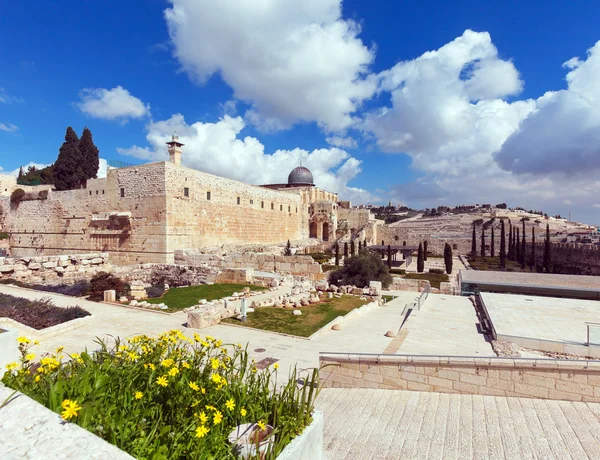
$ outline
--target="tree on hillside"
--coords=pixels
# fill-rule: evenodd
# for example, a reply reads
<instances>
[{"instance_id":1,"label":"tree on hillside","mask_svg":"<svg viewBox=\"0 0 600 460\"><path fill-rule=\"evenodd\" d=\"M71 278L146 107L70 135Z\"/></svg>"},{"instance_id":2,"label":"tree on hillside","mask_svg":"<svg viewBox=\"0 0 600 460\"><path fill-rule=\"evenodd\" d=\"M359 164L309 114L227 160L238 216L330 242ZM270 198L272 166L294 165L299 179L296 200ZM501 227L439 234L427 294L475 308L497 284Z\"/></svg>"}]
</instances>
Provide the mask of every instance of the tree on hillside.
<instances>
[{"instance_id":1,"label":"tree on hillside","mask_svg":"<svg viewBox=\"0 0 600 460\"><path fill-rule=\"evenodd\" d=\"M284 256L291 256L292 254L292 249L290 240L288 239L286 246L284 250Z\"/></svg>"},{"instance_id":2,"label":"tree on hillside","mask_svg":"<svg viewBox=\"0 0 600 460\"><path fill-rule=\"evenodd\" d=\"M388 245L387 252L388 262L387 260L388 269L391 269L392 267L392 256L391 245Z\"/></svg>"},{"instance_id":3,"label":"tree on hillside","mask_svg":"<svg viewBox=\"0 0 600 460\"><path fill-rule=\"evenodd\" d=\"M535 237L535 227L532 227L532 243L531 250L530 267L532 272L537 271L536 268L536 258Z\"/></svg>"},{"instance_id":4,"label":"tree on hillside","mask_svg":"<svg viewBox=\"0 0 600 460\"><path fill-rule=\"evenodd\" d=\"M552 257L551 252L550 235L549 224L547 224L545 242L544 242L543 265L543 271L546 273L552 273Z\"/></svg>"},{"instance_id":5,"label":"tree on hillside","mask_svg":"<svg viewBox=\"0 0 600 460\"><path fill-rule=\"evenodd\" d=\"M348 244L346 241L344 244L344 259L347 259L349 255L348 248Z\"/></svg>"},{"instance_id":6,"label":"tree on hillside","mask_svg":"<svg viewBox=\"0 0 600 460\"><path fill-rule=\"evenodd\" d=\"M359 254L361 252L362 248L362 242L363 241L359 240L358 247Z\"/></svg>"},{"instance_id":7,"label":"tree on hillside","mask_svg":"<svg viewBox=\"0 0 600 460\"><path fill-rule=\"evenodd\" d=\"M18 177L17 179L18 183L22 180L23 176L23 170L22 165L19 170Z\"/></svg>"},{"instance_id":8,"label":"tree on hillside","mask_svg":"<svg viewBox=\"0 0 600 460\"><path fill-rule=\"evenodd\" d=\"M452 274L453 264L452 256L453 258L452 249L449 243L445 243L444 250L444 260L447 274Z\"/></svg>"},{"instance_id":9,"label":"tree on hillside","mask_svg":"<svg viewBox=\"0 0 600 460\"><path fill-rule=\"evenodd\" d=\"M336 242L335 247L335 266L339 266L340 259L339 248L339 244L340 243Z\"/></svg>"},{"instance_id":10,"label":"tree on hillside","mask_svg":"<svg viewBox=\"0 0 600 460\"><path fill-rule=\"evenodd\" d=\"M365 251L363 253L349 258L341 268L330 273L329 278L329 282L337 286L348 285L352 285L363 288L368 287L370 281L381 281L383 287L387 287L392 283L392 278L389 273L388 268L377 254Z\"/></svg>"},{"instance_id":11,"label":"tree on hillside","mask_svg":"<svg viewBox=\"0 0 600 460\"><path fill-rule=\"evenodd\" d=\"M481 257L485 257L485 231L483 226L482 225L481 234L481 240L480 245L481 243L480 253Z\"/></svg>"},{"instance_id":12,"label":"tree on hillside","mask_svg":"<svg viewBox=\"0 0 600 460\"><path fill-rule=\"evenodd\" d=\"M515 260L516 262L520 262L521 258L521 250L520 235L519 230L520 229L516 228L516 232L515 249Z\"/></svg>"},{"instance_id":13,"label":"tree on hillside","mask_svg":"<svg viewBox=\"0 0 600 460\"><path fill-rule=\"evenodd\" d=\"M350 255L352 258L355 254L355 245L354 240L351 240L350 249Z\"/></svg>"},{"instance_id":14,"label":"tree on hillside","mask_svg":"<svg viewBox=\"0 0 600 460\"><path fill-rule=\"evenodd\" d=\"M475 225L473 225L472 236L472 240L471 253L472 257L476 257L477 253L476 246L476 232Z\"/></svg>"},{"instance_id":15,"label":"tree on hillside","mask_svg":"<svg viewBox=\"0 0 600 460\"><path fill-rule=\"evenodd\" d=\"M495 239L494 228L492 224L491 230L491 234L490 251L490 256L493 258L495 255Z\"/></svg>"},{"instance_id":16,"label":"tree on hillside","mask_svg":"<svg viewBox=\"0 0 600 460\"><path fill-rule=\"evenodd\" d=\"M99 149L94 145L91 131L86 127L85 127L82 134L79 145L79 149L83 158L83 162L82 166L86 180L96 178L99 168Z\"/></svg>"},{"instance_id":17,"label":"tree on hillside","mask_svg":"<svg viewBox=\"0 0 600 460\"><path fill-rule=\"evenodd\" d=\"M419 242L417 260L417 271L421 274L424 270L424 263L423 246L421 242Z\"/></svg>"},{"instance_id":18,"label":"tree on hillside","mask_svg":"<svg viewBox=\"0 0 600 460\"><path fill-rule=\"evenodd\" d=\"M426 239L423 244L424 256L424 261L427 261L428 246L428 242Z\"/></svg>"},{"instance_id":19,"label":"tree on hillside","mask_svg":"<svg viewBox=\"0 0 600 460\"><path fill-rule=\"evenodd\" d=\"M525 220L523 220L522 223L522 236L521 253L521 257L520 261L522 270L523 269L525 269L526 265L526 237Z\"/></svg>"},{"instance_id":20,"label":"tree on hillside","mask_svg":"<svg viewBox=\"0 0 600 460\"><path fill-rule=\"evenodd\" d=\"M507 256L508 260L512 260L512 235L513 237L512 229L512 225L510 219L508 221L509 225L508 240L508 245Z\"/></svg>"},{"instance_id":21,"label":"tree on hillside","mask_svg":"<svg viewBox=\"0 0 600 460\"><path fill-rule=\"evenodd\" d=\"M505 269L506 265L506 240L505 229L504 220L501 220L501 225L500 246L500 267L501 269Z\"/></svg>"},{"instance_id":22,"label":"tree on hillside","mask_svg":"<svg viewBox=\"0 0 600 460\"><path fill-rule=\"evenodd\" d=\"M367 239L365 238L363 242L363 248L365 248L366 250L367 246Z\"/></svg>"},{"instance_id":23,"label":"tree on hillside","mask_svg":"<svg viewBox=\"0 0 600 460\"><path fill-rule=\"evenodd\" d=\"M57 190L67 190L79 188L85 181L85 173L83 169L83 158L79 149L79 140L74 130L69 126L66 131L65 140L59 151L58 157L54 165L53 177L55 186Z\"/></svg>"}]
</instances>

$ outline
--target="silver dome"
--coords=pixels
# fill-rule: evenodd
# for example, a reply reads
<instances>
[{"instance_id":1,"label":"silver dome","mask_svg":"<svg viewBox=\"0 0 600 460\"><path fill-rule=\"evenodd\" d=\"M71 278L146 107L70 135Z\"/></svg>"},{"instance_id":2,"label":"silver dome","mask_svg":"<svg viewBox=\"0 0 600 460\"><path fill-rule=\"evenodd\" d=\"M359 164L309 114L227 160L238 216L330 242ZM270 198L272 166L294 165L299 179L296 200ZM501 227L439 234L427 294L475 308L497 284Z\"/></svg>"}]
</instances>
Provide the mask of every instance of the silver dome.
<instances>
[{"instance_id":1,"label":"silver dome","mask_svg":"<svg viewBox=\"0 0 600 460\"><path fill-rule=\"evenodd\" d=\"M314 185L313 176L309 169L300 165L299 167L294 168L291 172L288 177L288 185Z\"/></svg>"}]
</instances>

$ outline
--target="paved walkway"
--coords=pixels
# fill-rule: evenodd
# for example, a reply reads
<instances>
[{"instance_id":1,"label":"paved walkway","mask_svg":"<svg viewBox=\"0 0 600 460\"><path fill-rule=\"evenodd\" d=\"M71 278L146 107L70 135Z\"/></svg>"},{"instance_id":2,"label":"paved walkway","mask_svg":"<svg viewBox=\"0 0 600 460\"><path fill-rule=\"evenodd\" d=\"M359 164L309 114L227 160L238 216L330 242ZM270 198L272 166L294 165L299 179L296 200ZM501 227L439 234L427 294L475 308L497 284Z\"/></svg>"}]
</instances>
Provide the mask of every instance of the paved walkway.
<instances>
[{"instance_id":1,"label":"paved walkway","mask_svg":"<svg viewBox=\"0 0 600 460\"><path fill-rule=\"evenodd\" d=\"M600 403L590 403L533 399L402 391L355 389L323 389L316 406L324 412L324 447L329 458L354 460L369 459L509 459L600 459Z\"/></svg>"}]
</instances>

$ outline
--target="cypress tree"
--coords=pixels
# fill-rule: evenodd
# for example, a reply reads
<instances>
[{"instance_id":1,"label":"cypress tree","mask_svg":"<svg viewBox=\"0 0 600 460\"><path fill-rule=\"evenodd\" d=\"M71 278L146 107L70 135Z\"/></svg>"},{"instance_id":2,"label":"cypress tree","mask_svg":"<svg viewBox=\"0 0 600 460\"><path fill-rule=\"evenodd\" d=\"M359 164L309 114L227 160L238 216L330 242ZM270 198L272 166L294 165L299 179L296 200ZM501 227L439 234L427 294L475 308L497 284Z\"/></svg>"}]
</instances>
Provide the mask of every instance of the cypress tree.
<instances>
[{"instance_id":1,"label":"cypress tree","mask_svg":"<svg viewBox=\"0 0 600 460\"><path fill-rule=\"evenodd\" d=\"M94 145L91 131L86 127L85 127L82 134L79 145L79 149L83 158L83 162L82 166L86 179L83 184L85 187L85 182L89 179L96 178L99 167L99 149Z\"/></svg>"},{"instance_id":2,"label":"cypress tree","mask_svg":"<svg viewBox=\"0 0 600 460\"><path fill-rule=\"evenodd\" d=\"M344 244L344 257L345 259L348 258L348 244L346 241Z\"/></svg>"},{"instance_id":3,"label":"cypress tree","mask_svg":"<svg viewBox=\"0 0 600 460\"><path fill-rule=\"evenodd\" d=\"M57 190L67 190L79 188L85 180L85 173L82 167L83 162L83 158L79 150L79 140L74 130L69 126L66 131L65 140L59 151L58 157L54 165L54 169L53 173L55 186Z\"/></svg>"},{"instance_id":4,"label":"cypress tree","mask_svg":"<svg viewBox=\"0 0 600 460\"><path fill-rule=\"evenodd\" d=\"M391 245L388 245L387 251L388 261L388 268L391 269L392 267L392 256Z\"/></svg>"},{"instance_id":5,"label":"cypress tree","mask_svg":"<svg viewBox=\"0 0 600 460\"><path fill-rule=\"evenodd\" d=\"M424 270L424 263L423 246L421 242L420 242L418 247L417 266L417 271L421 274Z\"/></svg>"},{"instance_id":6,"label":"cypress tree","mask_svg":"<svg viewBox=\"0 0 600 460\"><path fill-rule=\"evenodd\" d=\"M513 247L512 242L513 237L512 226L510 219L509 220L509 234L508 249L507 258L510 260L512 260L512 251Z\"/></svg>"},{"instance_id":7,"label":"cypress tree","mask_svg":"<svg viewBox=\"0 0 600 460\"><path fill-rule=\"evenodd\" d=\"M17 181L18 181L17 183L23 179L23 170L22 165L19 170Z\"/></svg>"},{"instance_id":8,"label":"cypress tree","mask_svg":"<svg viewBox=\"0 0 600 460\"><path fill-rule=\"evenodd\" d=\"M515 249L515 260L516 262L520 262L521 258L521 252L520 235L519 230L520 229L516 228L516 232Z\"/></svg>"},{"instance_id":9,"label":"cypress tree","mask_svg":"<svg viewBox=\"0 0 600 460\"><path fill-rule=\"evenodd\" d=\"M492 224L491 233L490 252L490 256L493 258L495 255L495 241L494 228Z\"/></svg>"},{"instance_id":10,"label":"cypress tree","mask_svg":"<svg viewBox=\"0 0 600 460\"><path fill-rule=\"evenodd\" d=\"M453 262L452 258L453 256L452 252L452 248L449 243L445 243L444 250L444 260L447 274L451 274L452 272L453 266Z\"/></svg>"},{"instance_id":11,"label":"cypress tree","mask_svg":"<svg viewBox=\"0 0 600 460\"><path fill-rule=\"evenodd\" d=\"M481 236L481 251L480 253L481 257L485 257L485 233L484 228L482 225Z\"/></svg>"},{"instance_id":12,"label":"cypress tree","mask_svg":"<svg viewBox=\"0 0 600 460\"><path fill-rule=\"evenodd\" d=\"M536 268L535 239L535 227L532 227L532 241L531 252L530 267L532 272L537 271Z\"/></svg>"},{"instance_id":13,"label":"cypress tree","mask_svg":"<svg viewBox=\"0 0 600 460\"><path fill-rule=\"evenodd\" d=\"M406 246L406 241L403 241L403 246Z\"/></svg>"},{"instance_id":14,"label":"cypress tree","mask_svg":"<svg viewBox=\"0 0 600 460\"><path fill-rule=\"evenodd\" d=\"M288 239L286 246L284 250L284 256L291 256L292 254L292 249L290 240Z\"/></svg>"},{"instance_id":15,"label":"cypress tree","mask_svg":"<svg viewBox=\"0 0 600 460\"><path fill-rule=\"evenodd\" d=\"M424 261L427 261L428 246L428 242L426 239L423 244L424 245L423 250L424 248Z\"/></svg>"},{"instance_id":16,"label":"cypress tree","mask_svg":"<svg viewBox=\"0 0 600 460\"><path fill-rule=\"evenodd\" d=\"M552 269L552 257L551 252L550 237L549 224L547 224L546 232L546 236L544 244L543 263L543 270L547 273L551 273Z\"/></svg>"},{"instance_id":17,"label":"cypress tree","mask_svg":"<svg viewBox=\"0 0 600 460\"><path fill-rule=\"evenodd\" d=\"M477 253L476 246L476 234L475 225L473 225L472 238L472 242L471 253L472 257L476 257Z\"/></svg>"},{"instance_id":18,"label":"cypress tree","mask_svg":"<svg viewBox=\"0 0 600 460\"><path fill-rule=\"evenodd\" d=\"M522 230L522 234L521 255L521 261L520 259L522 269L525 269L526 265L526 235L525 224L525 220L523 220L522 223L523 228Z\"/></svg>"},{"instance_id":19,"label":"cypress tree","mask_svg":"<svg viewBox=\"0 0 600 460\"><path fill-rule=\"evenodd\" d=\"M359 240L358 245L358 249L359 255L362 249L362 242L363 241Z\"/></svg>"},{"instance_id":20,"label":"cypress tree","mask_svg":"<svg viewBox=\"0 0 600 460\"><path fill-rule=\"evenodd\" d=\"M505 269L506 265L506 240L505 229L504 220L501 220L501 226L500 247L500 267L501 269Z\"/></svg>"},{"instance_id":21,"label":"cypress tree","mask_svg":"<svg viewBox=\"0 0 600 460\"><path fill-rule=\"evenodd\" d=\"M367 239L365 238L363 242L363 248L366 249L367 247Z\"/></svg>"},{"instance_id":22,"label":"cypress tree","mask_svg":"<svg viewBox=\"0 0 600 460\"><path fill-rule=\"evenodd\" d=\"M339 266L340 259L339 248L339 244L340 243L336 242L335 247L335 266Z\"/></svg>"},{"instance_id":23,"label":"cypress tree","mask_svg":"<svg viewBox=\"0 0 600 460\"><path fill-rule=\"evenodd\" d=\"M355 255L355 245L354 240L351 240L350 249L350 255L351 257Z\"/></svg>"}]
</instances>

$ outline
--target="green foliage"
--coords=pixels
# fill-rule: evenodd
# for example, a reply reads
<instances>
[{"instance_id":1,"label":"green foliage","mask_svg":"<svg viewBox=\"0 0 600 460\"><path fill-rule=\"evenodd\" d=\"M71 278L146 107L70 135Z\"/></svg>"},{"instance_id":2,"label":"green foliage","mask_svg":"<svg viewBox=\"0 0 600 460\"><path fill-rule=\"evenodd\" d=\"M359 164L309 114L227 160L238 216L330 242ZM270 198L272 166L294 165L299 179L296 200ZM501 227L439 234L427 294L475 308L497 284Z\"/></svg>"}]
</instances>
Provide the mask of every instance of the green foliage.
<instances>
[{"instance_id":1,"label":"green foliage","mask_svg":"<svg viewBox=\"0 0 600 460\"><path fill-rule=\"evenodd\" d=\"M91 314L78 306L65 308L59 307L52 303L49 299L31 300L0 293L0 317L9 318L14 320L20 323L38 330L50 327L75 319L84 317Z\"/></svg>"},{"instance_id":2,"label":"green foliage","mask_svg":"<svg viewBox=\"0 0 600 460\"><path fill-rule=\"evenodd\" d=\"M485 257L485 229L482 225L481 233L480 246L481 247L480 251L480 255L481 257Z\"/></svg>"},{"instance_id":3,"label":"green foliage","mask_svg":"<svg viewBox=\"0 0 600 460\"><path fill-rule=\"evenodd\" d=\"M8 233L4 232L0 232L0 240L4 240L9 239L10 235Z\"/></svg>"},{"instance_id":4,"label":"green foliage","mask_svg":"<svg viewBox=\"0 0 600 460\"><path fill-rule=\"evenodd\" d=\"M453 259L452 248L449 243L445 243L444 250L444 260L447 274L451 274L453 269Z\"/></svg>"},{"instance_id":5,"label":"green foliage","mask_svg":"<svg viewBox=\"0 0 600 460\"><path fill-rule=\"evenodd\" d=\"M336 242L335 247L335 266L339 266L340 259L339 248L339 244L340 243Z\"/></svg>"},{"instance_id":6,"label":"green foliage","mask_svg":"<svg viewBox=\"0 0 600 460\"><path fill-rule=\"evenodd\" d=\"M249 287L252 291L261 291L267 289L261 286L238 284L224 284L218 283L210 285L201 285L169 289L162 297L146 299L150 303L157 304L164 303L168 306L170 312L180 310L197 304L200 300L204 299L208 301L219 299L230 296L235 292L241 292L245 287Z\"/></svg>"},{"instance_id":7,"label":"green foliage","mask_svg":"<svg viewBox=\"0 0 600 460\"><path fill-rule=\"evenodd\" d=\"M392 266L392 256L391 245L388 245L387 252L387 260L388 270L391 270Z\"/></svg>"},{"instance_id":8,"label":"green foliage","mask_svg":"<svg viewBox=\"0 0 600 460\"><path fill-rule=\"evenodd\" d=\"M85 175L85 180L89 179L96 178L99 167L99 151L93 142L91 131L86 127L85 127L82 134L79 145L79 149L83 159L82 167Z\"/></svg>"},{"instance_id":9,"label":"green foliage","mask_svg":"<svg viewBox=\"0 0 600 460\"><path fill-rule=\"evenodd\" d=\"M535 271L536 269L536 265L535 236L535 227L532 227L532 240L530 262L529 266L530 264L531 271Z\"/></svg>"},{"instance_id":10,"label":"green foliage","mask_svg":"<svg viewBox=\"0 0 600 460\"><path fill-rule=\"evenodd\" d=\"M121 279L111 274L104 272L100 272L90 279L90 291L89 300L99 301L103 300L104 291L109 290L115 290L117 299L118 297L127 295L130 287L124 283Z\"/></svg>"},{"instance_id":11,"label":"green foliage","mask_svg":"<svg viewBox=\"0 0 600 460\"><path fill-rule=\"evenodd\" d=\"M54 164L38 170L35 166L30 166L27 171L24 175L21 167L20 174L16 182L20 185L40 185L53 184L53 176Z\"/></svg>"},{"instance_id":12,"label":"green foliage","mask_svg":"<svg viewBox=\"0 0 600 460\"><path fill-rule=\"evenodd\" d=\"M111 443L134 457L144 459L188 458L217 459L235 459L236 454L228 441L228 434L242 423L270 424L273 428L273 447L263 458L275 459L290 441L310 423L315 400L319 393L317 369L299 373L292 371L287 384L278 384L277 365L260 371L255 367L246 350L239 345L228 345L209 337L203 338L195 333L193 341L175 329L155 339L140 335L122 342L117 338L113 347L98 339L98 351L64 356L60 347L55 355L45 355L38 364L30 355L30 340L20 337L21 362L11 364L12 370L4 375L2 382L8 387L22 392L54 412Z\"/></svg>"},{"instance_id":13,"label":"green foliage","mask_svg":"<svg viewBox=\"0 0 600 460\"><path fill-rule=\"evenodd\" d=\"M68 190L80 188L86 182L86 175L83 166L83 157L79 149L79 140L77 135L71 127L68 126L65 137L65 141L59 150L59 154L54 166L53 176L54 180L54 184L57 190Z\"/></svg>"},{"instance_id":14,"label":"green foliage","mask_svg":"<svg viewBox=\"0 0 600 460\"><path fill-rule=\"evenodd\" d=\"M500 266L501 268L505 268L506 264L506 242L505 227L504 220L501 220L501 225L500 246Z\"/></svg>"},{"instance_id":15,"label":"green foliage","mask_svg":"<svg viewBox=\"0 0 600 460\"><path fill-rule=\"evenodd\" d=\"M418 247L417 264L417 272L422 273L424 270L424 255L423 246L421 242L420 242Z\"/></svg>"},{"instance_id":16,"label":"green foliage","mask_svg":"<svg viewBox=\"0 0 600 460\"><path fill-rule=\"evenodd\" d=\"M24 190L20 188L16 188L12 193L10 199L12 205L18 206L18 204L22 201L26 194Z\"/></svg>"},{"instance_id":17,"label":"green foliage","mask_svg":"<svg viewBox=\"0 0 600 460\"><path fill-rule=\"evenodd\" d=\"M423 251L424 261L427 261L428 253L428 242L426 239L423 243Z\"/></svg>"},{"instance_id":18,"label":"green foliage","mask_svg":"<svg viewBox=\"0 0 600 460\"><path fill-rule=\"evenodd\" d=\"M546 236L544 244L543 261L543 269L545 273L552 273L552 259L550 239L550 235L549 224L547 224L546 231Z\"/></svg>"},{"instance_id":19,"label":"green foliage","mask_svg":"<svg viewBox=\"0 0 600 460\"><path fill-rule=\"evenodd\" d=\"M344 258L347 259L349 257L348 244L346 241L344 244Z\"/></svg>"},{"instance_id":20,"label":"green foliage","mask_svg":"<svg viewBox=\"0 0 600 460\"><path fill-rule=\"evenodd\" d=\"M491 233L490 250L490 256L493 257L495 256L495 235L494 228L492 225L491 229Z\"/></svg>"},{"instance_id":21,"label":"green foliage","mask_svg":"<svg viewBox=\"0 0 600 460\"><path fill-rule=\"evenodd\" d=\"M388 271L390 274L399 275L404 275L406 274L406 270L404 269L392 269Z\"/></svg>"},{"instance_id":22,"label":"green foliage","mask_svg":"<svg viewBox=\"0 0 600 460\"><path fill-rule=\"evenodd\" d=\"M476 247L476 232L475 225L473 225L472 232L472 237L471 252L471 256L474 257L475 257L477 252Z\"/></svg>"},{"instance_id":23,"label":"green foliage","mask_svg":"<svg viewBox=\"0 0 600 460\"><path fill-rule=\"evenodd\" d=\"M159 298L164 295L165 289L165 285L163 284L156 284L146 288L146 293L149 299L150 298Z\"/></svg>"},{"instance_id":24,"label":"green foliage","mask_svg":"<svg viewBox=\"0 0 600 460\"><path fill-rule=\"evenodd\" d=\"M314 261L320 264L322 264L326 263L330 260L331 256L325 253L309 253L308 255L312 257Z\"/></svg>"},{"instance_id":25,"label":"green foliage","mask_svg":"<svg viewBox=\"0 0 600 460\"><path fill-rule=\"evenodd\" d=\"M429 273L438 274L443 274L445 273L444 270L440 269L432 268L428 270Z\"/></svg>"},{"instance_id":26,"label":"green foliage","mask_svg":"<svg viewBox=\"0 0 600 460\"><path fill-rule=\"evenodd\" d=\"M292 248L290 240L288 239L283 255L286 256L291 256L292 254Z\"/></svg>"},{"instance_id":27,"label":"green foliage","mask_svg":"<svg viewBox=\"0 0 600 460\"><path fill-rule=\"evenodd\" d=\"M345 266L333 272L329 276L329 281L333 284L338 286L345 285L352 285L363 288L368 287L370 281L381 281L383 287L389 286L392 280L387 267L378 254L367 251L363 251L361 254L351 257L345 261Z\"/></svg>"}]
</instances>

